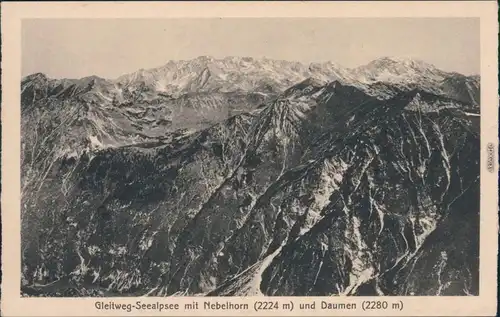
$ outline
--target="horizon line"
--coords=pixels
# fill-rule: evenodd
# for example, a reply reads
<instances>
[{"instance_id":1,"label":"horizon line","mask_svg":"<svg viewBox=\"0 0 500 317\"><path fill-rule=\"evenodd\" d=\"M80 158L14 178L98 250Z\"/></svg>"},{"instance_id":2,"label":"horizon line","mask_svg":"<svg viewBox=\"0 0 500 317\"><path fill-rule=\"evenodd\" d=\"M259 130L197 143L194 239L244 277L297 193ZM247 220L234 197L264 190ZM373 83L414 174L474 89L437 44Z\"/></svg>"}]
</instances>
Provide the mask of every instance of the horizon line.
<instances>
[{"instance_id":1,"label":"horizon line","mask_svg":"<svg viewBox=\"0 0 500 317\"><path fill-rule=\"evenodd\" d=\"M189 62L204 58L211 60L218 61L234 58L240 59L265 60L279 62L295 63L304 66L310 66L314 64L326 64L330 63L342 70L355 70L361 67L366 66L374 62L386 59L391 60L396 62L401 61L411 61L428 65L445 73L452 74L458 74L467 77L480 77L480 74L476 73L467 75L458 71L449 71L441 69L434 64L428 62L422 59L405 56L387 55L376 58L366 63L353 67L346 67L332 60L315 61L307 62L302 61L263 57L243 56L229 55L222 57L215 57L212 55L200 55L190 59L174 59L168 60L162 64L154 67L144 68L140 68L134 71L124 73L113 78L108 78L93 74L76 78L62 77L53 77L43 72L35 72L25 75L21 76L22 81L28 77L40 74L43 75L49 79L58 80L79 80L92 77L97 77L97 78L109 81L116 81L121 77L133 74L142 71L150 71L162 68L171 63Z\"/></svg>"}]
</instances>

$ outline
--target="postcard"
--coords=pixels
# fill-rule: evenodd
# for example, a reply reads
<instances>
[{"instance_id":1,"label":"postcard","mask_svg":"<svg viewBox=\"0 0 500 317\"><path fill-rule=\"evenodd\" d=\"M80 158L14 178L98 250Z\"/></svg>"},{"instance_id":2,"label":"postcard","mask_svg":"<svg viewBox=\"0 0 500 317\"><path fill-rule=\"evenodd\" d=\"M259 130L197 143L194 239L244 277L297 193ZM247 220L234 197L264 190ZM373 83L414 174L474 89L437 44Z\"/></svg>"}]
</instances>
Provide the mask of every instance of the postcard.
<instances>
[{"instance_id":1,"label":"postcard","mask_svg":"<svg viewBox=\"0 0 500 317\"><path fill-rule=\"evenodd\" d=\"M4 316L481 316L496 315L498 231L498 13L495 1L353 2L92 2L2 3L2 309Z\"/></svg>"}]
</instances>

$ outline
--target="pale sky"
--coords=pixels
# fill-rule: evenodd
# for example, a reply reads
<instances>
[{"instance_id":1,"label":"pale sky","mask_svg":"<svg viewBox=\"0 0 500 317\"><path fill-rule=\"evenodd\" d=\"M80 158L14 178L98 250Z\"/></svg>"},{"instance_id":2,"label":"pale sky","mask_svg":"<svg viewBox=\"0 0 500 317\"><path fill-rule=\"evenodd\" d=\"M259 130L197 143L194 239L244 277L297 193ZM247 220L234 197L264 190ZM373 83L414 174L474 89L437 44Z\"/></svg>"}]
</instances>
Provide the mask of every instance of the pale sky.
<instances>
[{"instance_id":1,"label":"pale sky","mask_svg":"<svg viewBox=\"0 0 500 317\"><path fill-rule=\"evenodd\" d=\"M409 57L423 60L447 71L455 71L465 74L480 74L479 19L471 18L263 18L179 19L43 19L22 21L22 76L42 72L53 78L78 78L93 75L109 78L115 78L123 74L160 66L171 60L191 59L203 55L221 58L228 56L246 56L309 62L331 61L346 67L356 67L383 56Z\"/></svg>"}]
</instances>

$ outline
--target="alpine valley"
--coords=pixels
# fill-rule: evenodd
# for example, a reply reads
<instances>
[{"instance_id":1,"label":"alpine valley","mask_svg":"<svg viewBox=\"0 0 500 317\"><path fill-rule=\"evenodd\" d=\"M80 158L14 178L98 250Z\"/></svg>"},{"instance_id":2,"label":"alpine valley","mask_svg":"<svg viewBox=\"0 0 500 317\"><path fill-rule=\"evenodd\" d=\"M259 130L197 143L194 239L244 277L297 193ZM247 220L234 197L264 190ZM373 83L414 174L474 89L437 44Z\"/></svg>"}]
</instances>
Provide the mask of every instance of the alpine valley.
<instances>
[{"instance_id":1,"label":"alpine valley","mask_svg":"<svg viewBox=\"0 0 500 317\"><path fill-rule=\"evenodd\" d=\"M142 70L111 80L94 76L78 79L52 79L41 73L26 76L21 83L21 148L22 296L207 296L456 295L479 295L480 109L480 77L444 71L422 61L385 57L356 68L344 68L331 62L306 64L286 61L240 57L215 58L201 57L185 61L172 61L156 69Z\"/></svg>"}]
</instances>

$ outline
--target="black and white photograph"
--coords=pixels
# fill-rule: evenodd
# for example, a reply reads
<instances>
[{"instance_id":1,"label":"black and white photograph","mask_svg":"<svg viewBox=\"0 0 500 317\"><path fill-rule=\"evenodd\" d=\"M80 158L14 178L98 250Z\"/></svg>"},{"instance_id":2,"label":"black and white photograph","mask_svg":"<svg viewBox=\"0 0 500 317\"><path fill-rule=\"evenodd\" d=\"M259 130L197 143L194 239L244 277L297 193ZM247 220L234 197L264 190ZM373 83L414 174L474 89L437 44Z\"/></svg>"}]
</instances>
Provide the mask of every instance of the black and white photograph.
<instances>
[{"instance_id":1,"label":"black and white photograph","mask_svg":"<svg viewBox=\"0 0 500 317\"><path fill-rule=\"evenodd\" d=\"M21 26L20 139L21 297L82 297L193 296L216 297L279 296L479 296L480 269L481 63L479 18L442 17L438 18L224 18L100 19L23 19Z\"/></svg>"}]
</instances>

